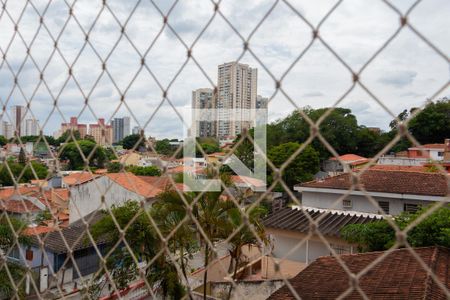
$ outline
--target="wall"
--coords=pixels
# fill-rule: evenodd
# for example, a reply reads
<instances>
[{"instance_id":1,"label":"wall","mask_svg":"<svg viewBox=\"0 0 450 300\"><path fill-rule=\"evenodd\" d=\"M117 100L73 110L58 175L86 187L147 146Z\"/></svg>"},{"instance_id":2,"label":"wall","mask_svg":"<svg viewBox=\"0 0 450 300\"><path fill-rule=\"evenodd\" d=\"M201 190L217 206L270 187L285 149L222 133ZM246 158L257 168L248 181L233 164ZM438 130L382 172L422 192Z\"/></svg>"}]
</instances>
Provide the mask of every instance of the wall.
<instances>
[{"instance_id":1,"label":"wall","mask_svg":"<svg viewBox=\"0 0 450 300\"><path fill-rule=\"evenodd\" d=\"M94 211L101 209L105 209L105 207L101 202L102 196L104 193L105 202L109 207L114 204L119 205L128 200L133 200L142 201L146 198L124 188L110 179L106 176L102 176L83 184L72 186L70 189L70 193L71 197L69 205L70 218L69 223L76 221Z\"/></svg>"},{"instance_id":2,"label":"wall","mask_svg":"<svg viewBox=\"0 0 450 300\"><path fill-rule=\"evenodd\" d=\"M290 253L307 235L303 233L294 231L271 228L266 228L266 232L270 235L273 242L273 248L272 253L274 257L287 259L299 262L310 263L319 257L331 255L331 252L327 246L327 245L322 242L319 237L315 236L310 237L307 244L304 240L301 246L296 248L292 253ZM326 236L327 240L330 244L346 247L352 252L352 246L343 240L336 237ZM306 248L308 245L308 259Z\"/></svg>"},{"instance_id":3,"label":"wall","mask_svg":"<svg viewBox=\"0 0 450 300\"><path fill-rule=\"evenodd\" d=\"M321 208L329 208L341 210L347 210L377 214L379 210L369 199L361 195L350 195L345 198L352 201L352 208L343 208L342 199L335 203L343 194L331 193L303 191L302 194L302 204L306 206ZM404 195L405 199L399 199L384 197L372 197L376 201L388 201L390 204L389 213L392 215L400 214L404 209L404 203L424 205L424 206L432 203L429 201L411 200L407 199L407 195Z\"/></svg>"},{"instance_id":4,"label":"wall","mask_svg":"<svg viewBox=\"0 0 450 300\"><path fill-rule=\"evenodd\" d=\"M261 300L266 299L279 288L285 284L282 280L272 280L270 281L245 281L237 282L235 288L233 288L231 298L229 299L243 299ZM212 296L221 299L226 299L230 287L230 283L224 282L216 282L211 284L212 292Z\"/></svg>"},{"instance_id":5,"label":"wall","mask_svg":"<svg viewBox=\"0 0 450 300\"><path fill-rule=\"evenodd\" d=\"M387 156L383 156L378 159L378 164L383 165L389 165L410 166L421 166L429 160L425 158L409 158L403 157Z\"/></svg>"}]
</instances>

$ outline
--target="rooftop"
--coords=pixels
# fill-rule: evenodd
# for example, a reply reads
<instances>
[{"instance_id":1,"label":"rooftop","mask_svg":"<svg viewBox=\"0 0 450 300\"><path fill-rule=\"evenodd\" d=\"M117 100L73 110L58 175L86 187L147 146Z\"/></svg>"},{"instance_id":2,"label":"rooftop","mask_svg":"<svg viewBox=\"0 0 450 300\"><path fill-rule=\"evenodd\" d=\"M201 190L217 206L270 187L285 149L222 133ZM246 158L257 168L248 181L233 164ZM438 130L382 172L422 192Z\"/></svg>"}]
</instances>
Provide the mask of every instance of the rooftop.
<instances>
[{"instance_id":1,"label":"rooftop","mask_svg":"<svg viewBox=\"0 0 450 300\"><path fill-rule=\"evenodd\" d=\"M393 171L370 169L361 173L359 183L369 192L378 192L402 194L424 195L431 196L446 196L449 192L449 185L448 180L445 175L439 173L417 172ZM297 188L316 188L335 189L348 190L351 186L351 173L345 173L340 175L296 185ZM355 186L355 190L360 190L360 186Z\"/></svg>"},{"instance_id":2,"label":"rooftop","mask_svg":"<svg viewBox=\"0 0 450 300\"><path fill-rule=\"evenodd\" d=\"M364 213L348 211L332 210L327 210L308 207L303 207L303 209L297 206L292 207L286 207L280 210L273 212L264 219L264 227L303 232L307 233L310 229L310 218L314 220L323 217L319 223L318 229L322 234L332 236L339 236L340 232L344 225L353 224L360 224L372 222L380 220L383 217L380 215Z\"/></svg>"},{"instance_id":3,"label":"rooftop","mask_svg":"<svg viewBox=\"0 0 450 300\"><path fill-rule=\"evenodd\" d=\"M439 288L428 273L407 249L397 249L390 253L359 280L359 286L369 299L448 299L448 289L450 289L450 249L439 247L427 247L425 248L415 248L414 250L442 283L447 287L447 294ZM335 299L348 289L350 285L348 276L337 260L331 256L318 258L299 274L290 280L293 288L302 299ZM353 274L359 272L385 252L371 252L366 253L347 255L341 255L340 257ZM287 286L283 286L269 297L269 299L296 299ZM362 299L361 295L356 291L352 291L345 299Z\"/></svg>"},{"instance_id":4,"label":"rooftop","mask_svg":"<svg viewBox=\"0 0 450 300\"><path fill-rule=\"evenodd\" d=\"M68 247L73 250L77 250L85 248L91 244L89 240L86 239L86 230L101 219L105 215L100 211L96 211L84 217L87 224L85 225L82 218L79 220L71 224L67 227L49 232L39 228L35 230L37 234L33 235L31 239L32 244L39 246L39 242L38 235L44 244L44 247L54 253L66 253L68 250L65 242L67 242ZM106 241L100 238L96 240L97 244L104 244ZM27 229L32 233L34 229Z\"/></svg>"},{"instance_id":5,"label":"rooftop","mask_svg":"<svg viewBox=\"0 0 450 300\"><path fill-rule=\"evenodd\" d=\"M445 144L441 143L443 144L433 143L435 144L426 144L416 147L411 147L407 149L410 150L423 150L428 149L441 150L445 149Z\"/></svg>"}]
</instances>

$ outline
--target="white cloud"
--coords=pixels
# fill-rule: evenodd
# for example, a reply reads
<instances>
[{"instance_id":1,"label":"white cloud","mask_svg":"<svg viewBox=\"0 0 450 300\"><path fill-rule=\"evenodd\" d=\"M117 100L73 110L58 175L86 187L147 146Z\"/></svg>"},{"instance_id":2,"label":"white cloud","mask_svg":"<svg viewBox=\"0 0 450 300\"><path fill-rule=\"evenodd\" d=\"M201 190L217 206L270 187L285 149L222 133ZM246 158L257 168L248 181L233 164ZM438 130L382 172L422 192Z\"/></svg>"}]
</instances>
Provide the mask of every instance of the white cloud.
<instances>
[{"instance_id":1,"label":"white cloud","mask_svg":"<svg viewBox=\"0 0 450 300\"><path fill-rule=\"evenodd\" d=\"M166 26L149 51L150 46L163 26L163 19L150 1L142 1L129 19L137 1L106 1L114 15L98 1L78 0L73 10L77 20L69 17L68 7L62 2L51 2L44 17L45 27L39 27L39 19L32 7L24 0L7 2L7 10L16 22L23 8L25 12L19 23L19 30L27 45L37 36L31 49L32 60L26 57L26 48L20 36L14 34L14 25L5 13L0 19L0 49L7 52L7 63L0 58L0 100L8 105L23 104L33 96L31 108L41 121L51 114L44 131L51 133L59 127L62 117L52 106L53 100L48 91L60 99L58 105L65 119L80 114L82 120L94 122L94 115L87 109L81 112L85 101L83 96L89 95L89 104L96 116L108 119L114 116L130 115L129 108L140 124L145 124L163 99L161 90L169 87L168 96L173 105L180 110L190 104L191 90L211 85L208 80L217 81L217 64L237 59L242 53L242 40L218 14L194 46L193 55L207 74L207 78L191 59L180 73L180 69L187 59L185 46ZM396 114L407 107L418 106L449 80L448 63L405 27L394 40L362 73L361 81ZM320 35L351 68L357 72L399 27L399 16L381 1L348 0L343 2L320 27ZM352 84L351 74L320 41L315 41L313 46L293 67L283 80L282 87L297 106L323 107L333 105ZM279 79L312 39L311 30L285 3L281 1L250 39L252 53ZM450 20L445 12L450 9L450 2L443 0L431 0L420 3L409 17L410 22L445 54L450 52ZM212 4L208 1L179 1L168 16L169 24L190 47L214 13ZM245 39L272 5L273 1L224 1L220 9ZM391 118L363 89L356 87L340 105L352 108L359 119L359 123L386 128ZM147 127L147 133L160 137L176 137L182 134L181 121L166 102ZM335 2L322 0L292 3L315 27ZM271 97L275 91L273 79L249 52L240 60L259 69L258 94ZM280 92L270 102L269 112L271 120L287 115L294 108ZM42 84L37 88L39 76L35 63L43 70L48 87ZM172 3L160 0L156 2L165 15L170 10ZM146 68L140 70L141 56L148 50L145 61L149 69L157 78L158 84ZM13 74L17 74L25 99L17 88L12 89ZM125 28L127 36L121 36L116 17L122 24L128 22ZM404 1L394 2L403 12L411 5ZM56 39L64 27L58 42L58 51L54 52L53 41L48 32ZM72 72L77 80L68 80L68 67L75 62ZM76 21L86 32L90 30L90 44L85 44L85 36ZM34 3L40 12L44 12L46 3ZM107 73L102 71L102 60L106 60ZM119 100L124 92L127 107ZM90 29L101 10L95 26ZM448 87L442 95L449 95Z\"/></svg>"}]
</instances>

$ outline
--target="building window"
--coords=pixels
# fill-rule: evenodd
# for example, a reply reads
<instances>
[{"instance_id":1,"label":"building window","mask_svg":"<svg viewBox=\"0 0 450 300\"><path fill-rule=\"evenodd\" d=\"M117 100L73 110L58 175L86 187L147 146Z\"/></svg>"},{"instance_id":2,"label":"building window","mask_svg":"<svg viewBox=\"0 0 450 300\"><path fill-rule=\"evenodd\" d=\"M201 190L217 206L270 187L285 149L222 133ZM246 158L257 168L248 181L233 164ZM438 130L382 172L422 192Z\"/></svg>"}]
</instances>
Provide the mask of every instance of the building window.
<instances>
[{"instance_id":1,"label":"building window","mask_svg":"<svg viewBox=\"0 0 450 300\"><path fill-rule=\"evenodd\" d=\"M404 211L407 212L413 213L417 212L417 210L421 207L417 204L405 203L404 206Z\"/></svg>"},{"instance_id":2,"label":"building window","mask_svg":"<svg viewBox=\"0 0 450 300\"><path fill-rule=\"evenodd\" d=\"M389 208L390 202L388 201L378 201L378 203L379 207L383 210L385 214L389 214L390 212ZM381 211L378 212L381 213Z\"/></svg>"},{"instance_id":3,"label":"building window","mask_svg":"<svg viewBox=\"0 0 450 300\"><path fill-rule=\"evenodd\" d=\"M437 156L438 154L438 157L443 157L444 156L444 152L438 152Z\"/></svg>"},{"instance_id":4,"label":"building window","mask_svg":"<svg viewBox=\"0 0 450 300\"><path fill-rule=\"evenodd\" d=\"M352 208L352 200L348 199L344 199L342 202L343 206L343 208Z\"/></svg>"}]
</instances>

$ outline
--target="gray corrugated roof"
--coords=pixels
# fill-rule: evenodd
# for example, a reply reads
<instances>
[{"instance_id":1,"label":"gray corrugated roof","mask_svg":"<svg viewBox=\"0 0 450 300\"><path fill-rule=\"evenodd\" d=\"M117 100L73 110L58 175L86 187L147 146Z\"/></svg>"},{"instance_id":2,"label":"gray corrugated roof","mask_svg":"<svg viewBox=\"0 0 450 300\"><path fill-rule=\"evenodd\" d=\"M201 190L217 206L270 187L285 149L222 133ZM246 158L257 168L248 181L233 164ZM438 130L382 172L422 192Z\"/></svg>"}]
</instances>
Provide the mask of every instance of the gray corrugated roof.
<instances>
[{"instance_id":1,"label":"gray corrugated roof","mask_svg":"<svg viewBox=\"0 0 450 300\"><path fill-rule=\"evenodd\" d=\"M75 222L67 227L60 230L41 234L40 237L44 244L44 248L56 254L64 253L68 252L64 238L71 250L77 250L89 247L93 244L87 238L86 230L101 219L104 215L104 213L100 211L96 211L84 217L84 220L89 223L85 225L81 219ZM32 244L39 247L39 241L37 236L32 236ZM103 239L99 238L96 242L97 245L107 242Z\"/></svg>"},{"instance_id":2,"label":"gray corrugated roof","mask_svg":"<svg viewBox=\"0 0 450 300\"><path fill-rule=\"evenodd\" d=\"M296 207L287 207L280 210L273 212L264 219L264 224L266 227L304 232L308 232L310 228L310 222L307 214L314 220L323 217L319 223L318 229L322 234L332 236L339 236L341 230L345 225L352 224L360 224L372 222L380 220L381 216L370 214L332 210L328 211L321 209L308 208L300 209Z\"/></svg>"}]
</instances>

